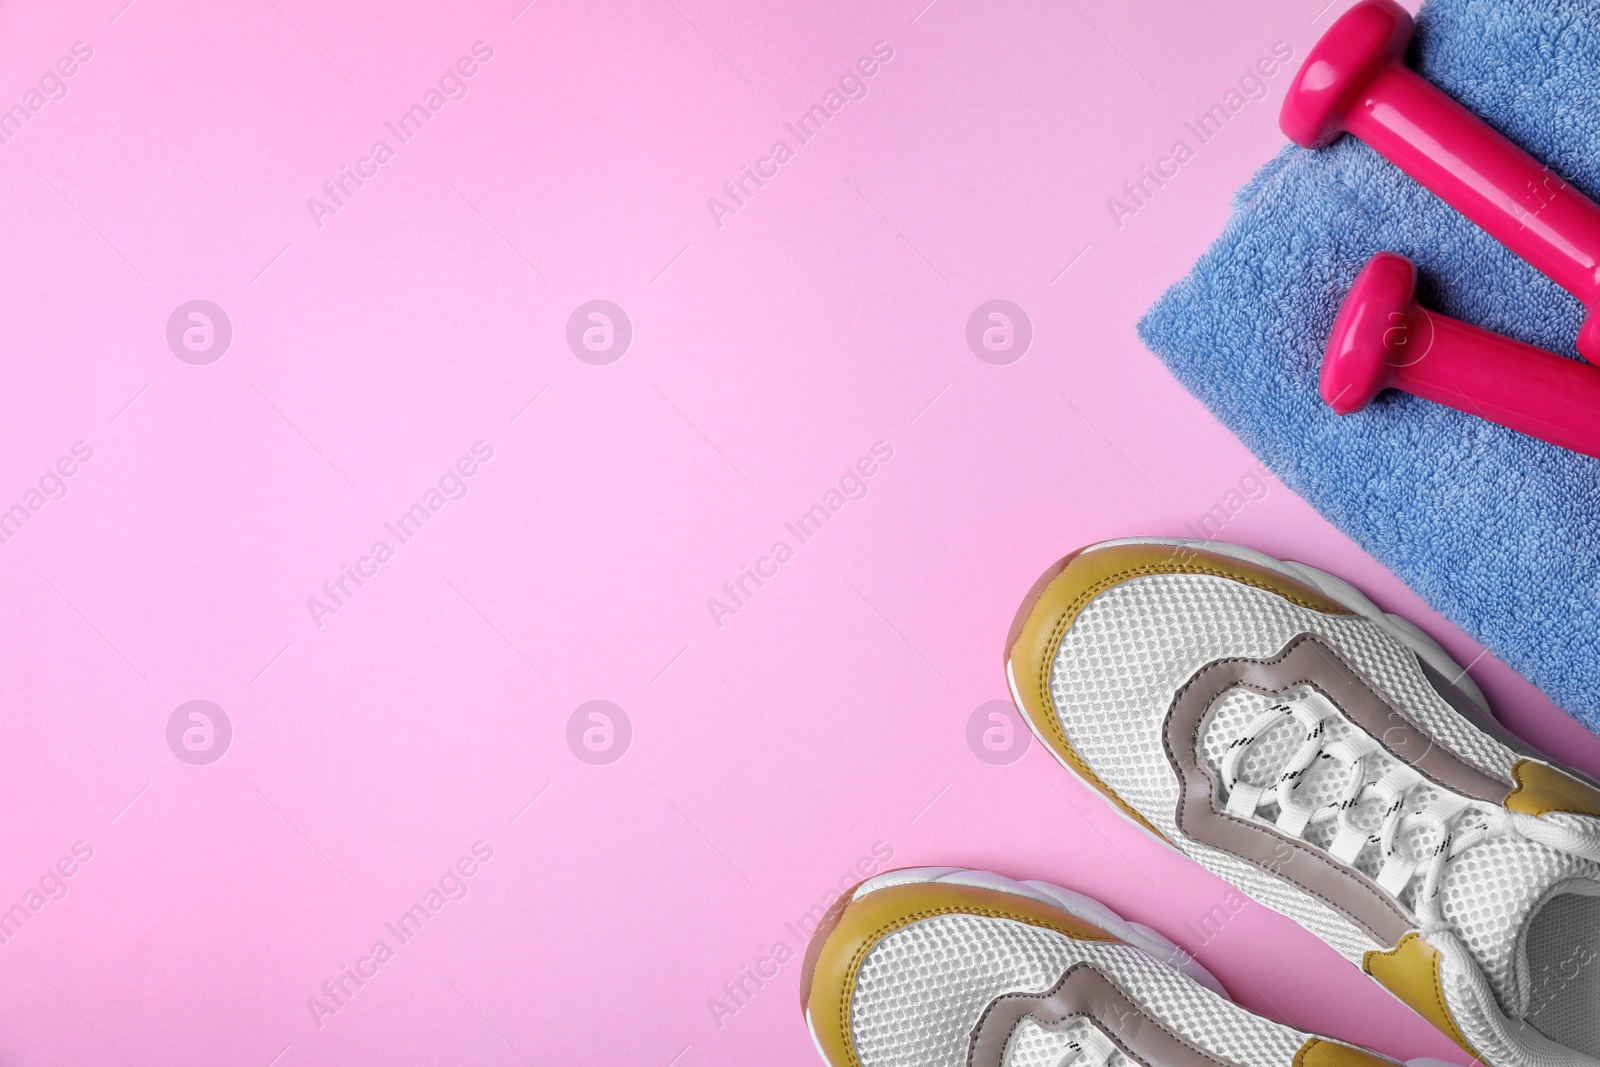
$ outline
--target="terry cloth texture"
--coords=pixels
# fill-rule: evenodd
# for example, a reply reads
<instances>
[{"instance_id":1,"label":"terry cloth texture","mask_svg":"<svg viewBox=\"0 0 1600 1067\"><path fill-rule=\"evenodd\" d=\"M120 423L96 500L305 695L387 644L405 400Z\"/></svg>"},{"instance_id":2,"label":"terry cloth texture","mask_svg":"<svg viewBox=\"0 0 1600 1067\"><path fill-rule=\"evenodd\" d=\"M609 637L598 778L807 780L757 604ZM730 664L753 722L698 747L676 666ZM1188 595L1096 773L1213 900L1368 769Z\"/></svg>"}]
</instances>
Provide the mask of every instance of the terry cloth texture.
<instances>
[{"instance_id":1,"label":"terry cloth texture","mask_svg":"<svg viewBox=\"0 0 1600 1067\"><path fill-rule=\"evenodd\" d=\"M1423 306L1575 358L1574 340L1584 313L1577 301L1359 141L1347 136L1319 153L1290 146L1237 193L1232 220L1190 274L1167 292L1140 323L1140 336L1171 372L1282 479L1438 609L1595 732L1600 728L1600 462L1396 391L1385 392L1364 412L1340 418L1317 394L1322 351L1340 301L1360 269L1377 251L1396 251L1419 264ZM1421 13L1409 63L1590 197L1600 198L1600 5L1591 0L1430 0Z\"/></svg>"}]
</instances>

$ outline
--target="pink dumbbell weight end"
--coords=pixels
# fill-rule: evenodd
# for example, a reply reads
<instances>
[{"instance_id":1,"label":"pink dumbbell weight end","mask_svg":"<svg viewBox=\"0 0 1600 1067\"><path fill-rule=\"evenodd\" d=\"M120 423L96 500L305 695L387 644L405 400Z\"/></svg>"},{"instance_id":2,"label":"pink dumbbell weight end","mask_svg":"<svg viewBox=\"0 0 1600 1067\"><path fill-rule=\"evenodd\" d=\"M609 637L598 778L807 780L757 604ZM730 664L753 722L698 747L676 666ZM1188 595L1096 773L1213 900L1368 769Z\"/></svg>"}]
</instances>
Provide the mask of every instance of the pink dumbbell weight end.
<instances>
[{"instance_id":1,"label":"pink dumbbell weight end","mask_svg":"<svg viewBox=\"0 0 1600 1067\"><path fill-rule=\"evenodd\" d=\"M1417 268L1406 258L1387 252L1376 255L1358 276L1339 311L1326 350L1319 386L1324 400L1341 416L1363 409L1385 388L1396 388L1581 453L1600 458L1600 370L1419 307L1415 300Z\"/></svg>"},{"instance_id":2,"label":"pink dumbbell weight end","mask_svg":"<svg viewBox=\"0 0 1600 1067\"><path fill-rule=\"evenodd\" d=\"M1590 312L1577 340L1578 351L1594 363L1600 360L1600 207L1404 64L1403 54L1413 29L1413 18L1393 0L1363 0L1338 20L1313 49L1289 89L1279 119L1284 133L1303 147L1320 149L1346 131L1356 136L1579 299Z\"/></svg>"}]
</instances>

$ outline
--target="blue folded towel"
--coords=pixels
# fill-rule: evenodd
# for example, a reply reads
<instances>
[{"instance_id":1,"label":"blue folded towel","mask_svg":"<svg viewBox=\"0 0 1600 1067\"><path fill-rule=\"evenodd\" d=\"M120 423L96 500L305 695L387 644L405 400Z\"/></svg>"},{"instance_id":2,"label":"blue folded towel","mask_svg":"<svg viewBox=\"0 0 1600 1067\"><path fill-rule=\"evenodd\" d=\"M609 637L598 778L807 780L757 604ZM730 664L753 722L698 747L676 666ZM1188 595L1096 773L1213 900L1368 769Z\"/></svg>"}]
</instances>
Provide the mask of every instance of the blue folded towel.
<instances>
[{"instance_id":1,"label":"blue folded towel","mask_svg":"<svg viewBox=\"0 0 1600 1067\"><path fill-rule=\"evenodd\" d=\"M1353 137L1317 153L1287 148L1237 194L1232 221L1190 274L1166 293L1140 324L1141 337L1181 382L1288 484L1427 600L1590 728L1600 733L1600 463L1400 392L1387 392L1362 413L1340 419L1323 404L1316 389L1322 349L1338 305L1357 272L1379 250L1397 251L1419 264L1422 303L1464 320L1570 356L1584 311L1575 300ZM1430 0L1421 14L1412 63L1430 79L1585 192L1600 200L1600 14L1594 0Z\"/></svg>"}]
</instances>

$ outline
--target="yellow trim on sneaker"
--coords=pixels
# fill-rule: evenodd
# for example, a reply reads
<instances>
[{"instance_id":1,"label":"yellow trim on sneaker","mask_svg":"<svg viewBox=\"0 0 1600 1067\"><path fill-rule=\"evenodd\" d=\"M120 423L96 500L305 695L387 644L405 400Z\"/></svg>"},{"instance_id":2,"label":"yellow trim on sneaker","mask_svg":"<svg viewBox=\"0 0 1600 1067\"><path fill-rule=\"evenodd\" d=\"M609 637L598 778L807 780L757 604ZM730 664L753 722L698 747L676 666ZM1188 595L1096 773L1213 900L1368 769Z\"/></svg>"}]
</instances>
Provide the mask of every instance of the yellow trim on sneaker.
<instances>
[{"instance_id":1,"label":"yellow trim on sneaker","mask_svg":"<svg viewBox=\"0 0 1600 1067\"><path fill-rule=\"evenodd\" d=\"M1112 790L1075 751L1061 724L1050 691L1050 673L1060 641L1084 608L1097 596L1116 585L1141 577L1170 574L1212 575L1272 592L1299 606L1327 614L1350 615L1354 612L1310 587L1274 571L1235 558L1182 545L1130 544L1076 552L1051 567L1029 592L1014 621L1008 642L1007 656L1024 712L1061 761L1157 839L1166 840L1160 831Z\"/></svg>"},{"instance_id":2,"label":"yellow trim on sneaker","mask_svg":"<svg viewBox=\"0 0 1600 1067\"><path fill-rule=\"evenodd\" d=\"M1521 759L1512 768L1512 777L1517 786L1505 798L1502 806L1513 812L1539 816L1552 812L1560 812L1600 817L1600 791L1566 772L1542 762L1530 759Z\"/></svg>"},{"instance_id":3,"label":"yellow trim on sneaker","mask_svg":"<svg viewBox=\"0 0 1600 1067\"><path fill-rule=\"evenodd\" d=\"M1297 1051L1292 1061L1292 1067L1398 1067L1397 1062L1362 1048L1319 1037L1312 1037Z\"/></svg>"},{"instance_id":4,"label":"yellow trim on sneaker","mask_svg":"<svg viewBox=\"0 0 1600 1067\"><path fill-rule=\"evenodd\" d=\"M832 1067L862 1067L852 1039L850 1011L857 975L866 955L882 938L916 921L949 914L1002 918L1056 931L1079 941L1115 942L1119 939L1070 913L1010 892L939 882L923 882L882 888L844 905L830 929L819 928L808 951L802 982L803 1002L821 1050Z\"/></svg>"},{"instance_id":5,"label":"yellow trim on sneaker","mask_svg":"<svg viewBox=\"0 0 1600 1067\"><path fill-rule=\"evenodd\" d=\"M1440 952L1413 930L1404 935L1394 948L1386 951L1370 950L1363 956L1363 969L1394 996L1433 1025L1480 1062L1487 1062L1466 1040L1452 1016L1444 996L1439 970Z\"/></svg>"}]
</instances>

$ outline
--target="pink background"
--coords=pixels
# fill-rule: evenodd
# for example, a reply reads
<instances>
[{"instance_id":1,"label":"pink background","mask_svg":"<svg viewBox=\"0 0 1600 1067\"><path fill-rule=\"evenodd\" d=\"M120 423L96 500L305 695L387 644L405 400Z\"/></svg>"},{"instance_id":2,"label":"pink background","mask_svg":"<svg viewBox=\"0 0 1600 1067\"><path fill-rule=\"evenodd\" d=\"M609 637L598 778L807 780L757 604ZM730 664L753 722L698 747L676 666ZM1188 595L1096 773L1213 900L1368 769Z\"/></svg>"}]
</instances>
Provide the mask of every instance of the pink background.
<instances>
[{"instance_id":1,"label":"pink background","mask_svg":"<svg viewBox=\"0 0 1600 1067\"><path fill-rule=\"evenodd\" d=\"M20 501L79 440L94 454L0 549L5 726L0 906L10 906L80 840L94 853L0 950L0 1062L8 1064L812 1064L797 1006L798 956L736 1002L723 989L761 961L862 857L983 867L1078 888L1194 947L1249 1008L1405 1056L1459 1054L1298 927L1251 904L1202 946L1193 929L1228 888L1132 832L1035 745L1009 767L979 761L965 740L973 709L1005 696L1000 644L1019 597L1048 562L1093 539L1180 532L1240 484L1256 462L1140 348L1133 323L1224 225L1230 193L1282 145L1274 114L1291 71L1281 71L1120 228L1106 205L1280 39L1302 56L1343 0L1002 2L744 4L711 0L389 2L69 0L0 8L0 106L10 106L81 39L94 53L0 150L5 216L0 509ZM1597 743L1275 483L1227 520L1222 537L1336 570L1428 628L1474 671L1513 727L1597 771ZM466 87L318 228L306 205L454 63L480 40L494 50ZM306 605L479 440L494 457L320 628ZM714 622L706 601L755 561L877 441L894 457L734 614ZM307 1001L343 973L478 840L494 852L453 900L319 1026ZM993 367L967 349L966 318L993 297L1024 307L1035 336L1023 359ZM595 367L567 348L567 317L595 297L624 307L634 339L619 362ZM167 317L197 297L226 310L234 339L219 362L189 366L167 348ZM168 716L194 698L223 707L235 733L221 761L191 767L167 747ZM589 699L613 700L631 721L632 744L618 762L591 766L567 746L568 716ZM894 54L804 147L783 129L881 40ZM782 137L796 156L719 228L705 202Z\"/></svg>"}]
</instances>

